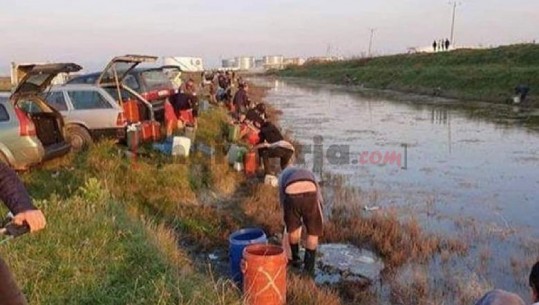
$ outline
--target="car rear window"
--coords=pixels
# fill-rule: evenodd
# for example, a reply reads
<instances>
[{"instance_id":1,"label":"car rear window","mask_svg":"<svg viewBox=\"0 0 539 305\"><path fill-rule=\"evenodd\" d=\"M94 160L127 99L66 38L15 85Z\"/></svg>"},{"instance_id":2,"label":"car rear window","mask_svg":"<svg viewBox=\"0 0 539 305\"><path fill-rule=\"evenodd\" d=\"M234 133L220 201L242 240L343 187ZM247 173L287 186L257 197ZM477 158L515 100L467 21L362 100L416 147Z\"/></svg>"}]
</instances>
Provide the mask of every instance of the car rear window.
<instances>
[{"instance_id":1,"label":"car rear window","mask_svg":"<svg viewBox=\"0 0 539 305\"><path fill-rule=\"evenodd\" d=\"M99 92L95 91L67 91L74 109L80 110L103 109L108 109L113 107Z\"/></svg>"},{"instance_id":2,"label":"car rear window","mask_svg":"<svg viewBox=\"0 0 539 305\"><path fill-rule=\"evenodd\" d=\"M172 85L169 79L166 75L162 70L150 70L141 73L142 77L144 80L149 90L161 89L162 88L172 88Z\"/></svg>"},{"instance_id":3,"label":"car rear window","mask_svg":"<svg viewBox=\"0 0 539 305\"><path fill-rule=\"evenodd\" d=\"M9 120L9 114L7 112L6 107L5 109L4 105L0 105L0 122L10 121ZM0 102L4 103L7 99L5 100L1 98L0 97Z\"/></svg>"},{"instance_id":4,"label":"car rear window","mask_svg":"<svg viewBox=\"0 0 539 305\"><path fill-rule=\"evenodd\" d=\"M54 108L59 111L67 111L68 109L63 92L49 92L45 97L46 100L48 104Z\"/></svg>"}]
</instances>

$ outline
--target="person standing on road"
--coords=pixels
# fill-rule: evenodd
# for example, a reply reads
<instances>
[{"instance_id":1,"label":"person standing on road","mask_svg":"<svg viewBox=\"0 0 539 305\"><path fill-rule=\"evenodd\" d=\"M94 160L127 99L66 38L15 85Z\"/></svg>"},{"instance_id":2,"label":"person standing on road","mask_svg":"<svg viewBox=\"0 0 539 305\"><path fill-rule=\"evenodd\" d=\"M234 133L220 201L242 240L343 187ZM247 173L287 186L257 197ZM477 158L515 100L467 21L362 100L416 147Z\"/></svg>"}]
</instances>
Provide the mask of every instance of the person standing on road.
<instances>
[{"instance_id":1,"label":"person standing on road","mask_svg":"<svg viewBox=\"0 0 539 305\"><path fill-rule=\"evenodd\" d=\"M446 51L449 50L451 43L448 38L447 40L446 38L445 43L445 47Z\"/></svg>"},{"instance_id":2,"label":"person standing on road","mask_svg":"<svg viewBox=\"0 0 539 305\"><path fill-rule=\"evenodd\" d=\"M435 52L437 51L437 43L435 39L432 45L434 53Z\"/></svg>"},{"instance_id":3,"label":"person standing on road","mask_svg":"<svg viewBox=\"0 0 539 305\"><path fill-rule=\"evenodd\" d=\"M534 305L539 305L539 261L534 264L530 273L529 280L529 284L531 289L532 295L532 300L534 303Z\"/></svg>"},{"instance_id":4,"label":"person standing on road","mask_svg":"<svg viewBox=\"0 0 539 305\"><path fill-rule=\"evenodd\" d=\"M307 238L305 246L305 253L303 263L303 270L308 274L312 276L314 275L317 247L319 238L323 233L323 219L322 208L323 200L319 186L313 173L308 170L295 167L287 167L281 174L278 182L280 203L283 210L283 217L286 229L288 233L288 242L290 246L292 258L289 262L294 268L301 268L302 263L299 254L299 244L301 237L302 226L305 225L307 232Z\"/></svg>"},{"instance_id":5,"label":"person standing on road","mask_svg":"<svg viewBox=\"0 0 539 305\"><path fill-rule=\"evenodd\" d=\"M14 215L13 222L18 225L28 225L31 232L39 231L45 227L46 221L43 213L34 206L24 186L15 172L4 163L0 163L0 198L11 212ZM0 257L0 304L5 305L23 305L27 303L25 298L15 281L5 262Z\"/></svg>"},{"instance_id":6,"label":"person standing on road","mask_svg":"<svg viewBox=\"0 0 539 305\"><path fill-rule=\"evenodd\" d=\"M294 154L295 150L292 144L287 141L285 141L283 136L277 127L269 121L265 121L262 123L254 122L255 127L259 129L259 143L251 149L258 149L259 155L263 162L265 175L276 175L272 171L270 165L270 158L280 158L280 164L281 170L284 170L289 164Z\"/></svg>"}]
</instances>

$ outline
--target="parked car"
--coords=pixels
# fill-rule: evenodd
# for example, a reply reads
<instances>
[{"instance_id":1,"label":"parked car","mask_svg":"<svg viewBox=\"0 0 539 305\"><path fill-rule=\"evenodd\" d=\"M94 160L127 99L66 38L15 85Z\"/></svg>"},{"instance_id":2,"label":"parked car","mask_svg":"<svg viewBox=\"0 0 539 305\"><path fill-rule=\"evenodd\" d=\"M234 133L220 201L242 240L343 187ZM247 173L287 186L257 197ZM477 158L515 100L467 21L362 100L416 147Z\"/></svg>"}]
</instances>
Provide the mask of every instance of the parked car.
<instances>
[{"instance_id":1,"label":"parked car","mask_svg":"<svg viewBox=\"0 0 539 305\"><path fill-rule=\"evenodd\" d=\"M82 70L80 66L73 63L60 63L56 64L35 65L25 71L13 93L9 96L0 96L0 161L8 164L15 169L25 169L35 164L64 155L70 151L70 144L65 140L64 121L61 114L47 103L41 96L42 92L49 86L53 78L58 74L64 72L68 73Z\"/></svg>"},{"instance_id":2,"label":"parked car","mask_svg":"<svg viewBox=\"0 0 539 305\"><path fill-rule=\"evenodd\" d=\"M165 118L164 111L164 106L168 97L175 93L175 89L172 83L164 72L162 68L134 68L142 62L154 62L158 57L134 55L127 55L114 58L108 65L103 72L88 74L76 77L67 82L73 84L97 84L103 86L111 86L115 80L114 71L116 71L123 86L128 87L138 93L152 105L155 120L163 123Z\"/></svg>"},{"instance_id":3,"label":"parked car","mask_svg":"<svg viewBox=\"0 0 539 305\"><path fill-rule=\"evenodd\" d=\"M125 137L127 122L123 109L112 95L100 86L81 84L68 84L64 85L53 86L43 95L48 103L62 114L64 118L66 129L66 137L71 146L74 151L79 151L84 149L93 143L93 141L103 137L123 140ZM124 97L130 94L122 89Z\"/></svg>"}]
</instances>

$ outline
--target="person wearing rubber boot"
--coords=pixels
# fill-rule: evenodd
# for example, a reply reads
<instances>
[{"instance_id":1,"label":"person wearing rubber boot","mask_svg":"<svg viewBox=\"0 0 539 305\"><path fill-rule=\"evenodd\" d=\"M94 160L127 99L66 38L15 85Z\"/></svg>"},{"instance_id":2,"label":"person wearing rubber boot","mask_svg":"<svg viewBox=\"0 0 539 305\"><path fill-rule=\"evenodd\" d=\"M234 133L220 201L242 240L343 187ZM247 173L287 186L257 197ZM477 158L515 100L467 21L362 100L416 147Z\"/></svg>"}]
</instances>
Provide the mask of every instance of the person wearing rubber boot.
<instances>
[{"instance_id":1,"label":"person wearing rubber boot","mask_svg":"<svg viewBox=\"0 0 539 305\"><path fill-rule=\"evenodd\" d=\"M280 202L283 209L283 216L291 251L292 259L289 263L294 267L300 268L302 264L299 254L299 244L301 237L302 225L306 226L307 234L307 238L305 246L305 254L303 262L303 270L309 275L314 276L315 264L319 236L323 235L323 219L322 208L323 200L319 186L313 173L308 170L296 167L288 167L280 174L278 186Z\"/></svg>"},{"instance_id":2,"label":"person wearing rubber boot","mask_svg":"<svg viewBox=\"0 0 539 305\"><path fill-rule=\"evenodd\" d=\"M14 216L13 223L20 225L27 224L32 232L40 230L44 228L46 223L43 213L34 206L24 186L14 171L5 164L0 162L0 199L8 208ZM4 261L0 257L0 304L5 305L22 305L27 304L26 300L16 283L9 269Z\"/></svg>"}]
</instances>

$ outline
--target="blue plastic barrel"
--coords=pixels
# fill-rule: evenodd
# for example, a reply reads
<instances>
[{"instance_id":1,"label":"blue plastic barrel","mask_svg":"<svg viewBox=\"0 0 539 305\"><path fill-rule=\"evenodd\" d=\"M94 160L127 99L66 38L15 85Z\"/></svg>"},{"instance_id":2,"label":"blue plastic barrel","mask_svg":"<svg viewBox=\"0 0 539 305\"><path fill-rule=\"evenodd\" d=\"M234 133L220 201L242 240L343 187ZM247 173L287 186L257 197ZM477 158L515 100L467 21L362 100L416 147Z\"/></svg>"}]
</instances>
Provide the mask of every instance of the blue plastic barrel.
<instances>
[{"instance_id":1,"label":"blue plastic barrel","mask_svg":"<svg viewBox=\"0 0 539 305\"><path fill-rule=\"evenodd\" d=\"M267 239L266 235L263 230L256 228L246 228L237 231L233 233L229 236L229 248L230 270L230 276L235 282L241 286L243 278L240 266L242 258L244 248L248 245L253 244L267 244Z\"/></svg>"}]
</instances>

